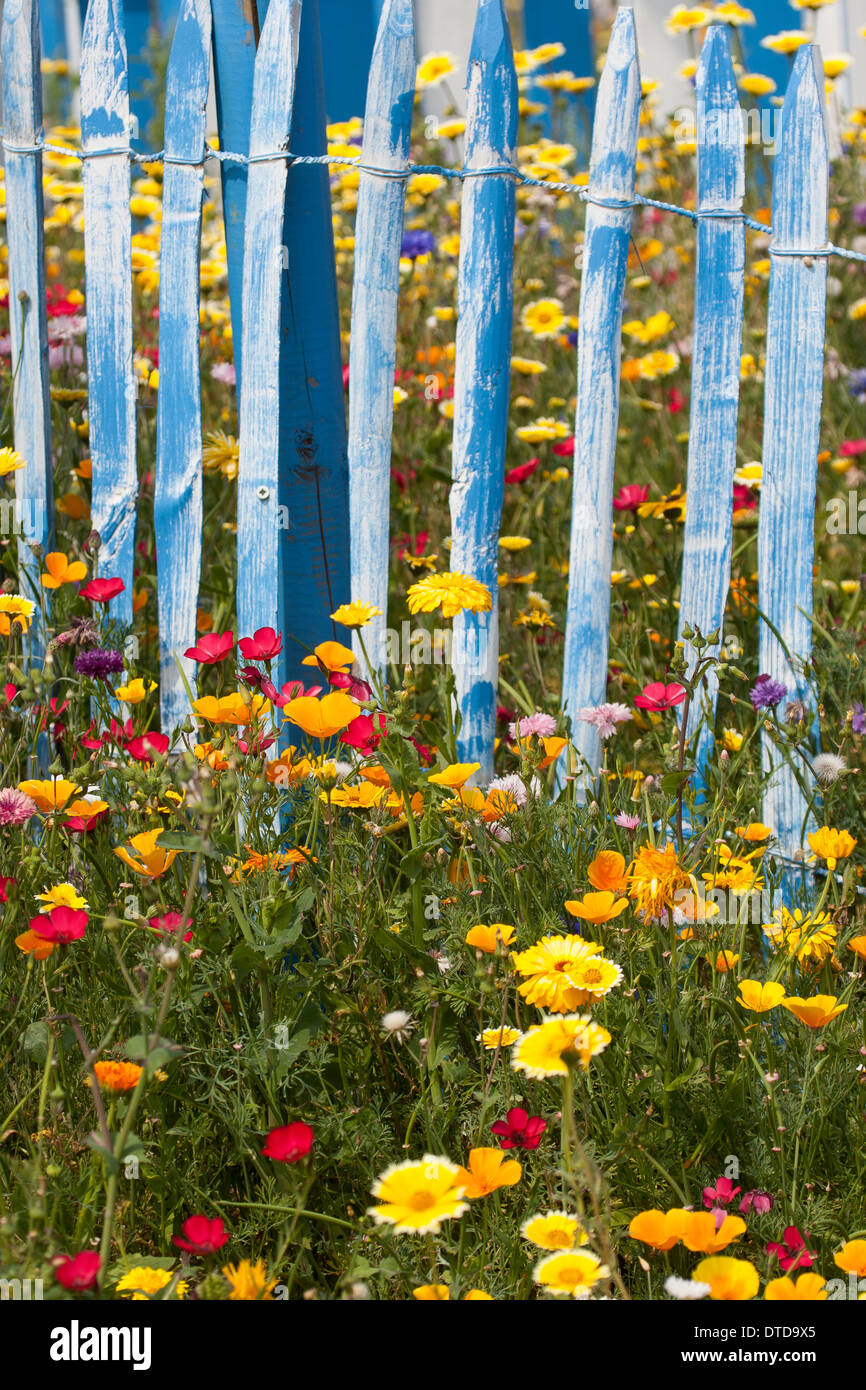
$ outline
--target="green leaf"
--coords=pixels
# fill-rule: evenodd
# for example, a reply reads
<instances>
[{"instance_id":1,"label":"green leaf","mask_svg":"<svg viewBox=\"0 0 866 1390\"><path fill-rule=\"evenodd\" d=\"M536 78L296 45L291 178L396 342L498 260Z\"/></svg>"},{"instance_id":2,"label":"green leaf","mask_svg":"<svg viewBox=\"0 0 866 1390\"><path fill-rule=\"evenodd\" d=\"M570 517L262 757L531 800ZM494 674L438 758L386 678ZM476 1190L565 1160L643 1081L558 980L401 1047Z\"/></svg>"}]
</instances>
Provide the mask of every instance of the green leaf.
<instances>
[{"instance_id":1,"label":"green leaf","mask_svg":"<svg viewBox=\"0 0 866 1390\"><path fill-rule=\"evenodd\" d=\"M177 831L164 831L159 836L158 845L159 849L169 849L196 854L215 859L223 859L221 853L210 843L199 836Z\"/></svg>"},{"instance_id":2,"label":"green leaf","mask_svg":"<svg viewBox=\"0 0 866 1390\"><path fill-rule=\"evenodd\" d=\"M674 770L663 775L661 779L661 787L667 796L676 796L679 792L680 788L686 784L695 772L695 767L688 767L681 770Z\"/></svg>"}]
</instances>

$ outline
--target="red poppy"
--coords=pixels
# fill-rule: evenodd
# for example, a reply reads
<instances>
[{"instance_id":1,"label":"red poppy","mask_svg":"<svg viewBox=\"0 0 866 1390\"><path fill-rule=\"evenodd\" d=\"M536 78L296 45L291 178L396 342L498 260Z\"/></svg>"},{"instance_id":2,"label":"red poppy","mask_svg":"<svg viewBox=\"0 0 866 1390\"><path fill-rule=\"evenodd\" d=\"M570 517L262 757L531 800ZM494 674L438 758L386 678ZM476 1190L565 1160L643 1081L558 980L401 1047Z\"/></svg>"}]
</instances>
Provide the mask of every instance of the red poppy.
<instances>
[{"instance_id":1,"label":"red poppy","mask_svg":"<svg viewBox=\"0 0 866 1390\"><path fill-rule=\"evenodd\" d=\"M243 638L239 640L238 647L244 658L248 660L265 661L273 660L282 650L282 636L270 627L264 627L255 631L253 638Z\"/></svg>"},{"instance_id":2,"label":"red poppy","mask_svg":"<svg viewBox=\"0 0 866 1390\"><path fill-rule=\"evenodd\" d=\"M574 452L574 448L575 440L573 435L555 443L551 447L551 452L558 457L571 457Z\"/></svg>"},{"instance_id":3,"label":"red poppy","mask_svg":"<svg viewBox=\"0 0 866 1390\"><path fill-rule=\"evenodd\" d=\"M125 584L119 577L93 579L79 591L80 595L96 603L106 603L125 589Z\"/></svg>"},{"instance_id":4,"label":"red poppy","mask_svg":"<svg viewBox=\"0 0 866 1390\"><path fill-rule=\"evenodd\" d=\"M308 1154L313 1144L314 1130L304 1122L293 1122L285 1126L278 1127L270 1131L265 1144L261 1151L262 1155L281 1162L295 1163Z\"/></svg>"},{"instance_id":5,"label":"red poppy","mask_svg":"<svg viewBox=\"0 0 866 1390\"><path fill-rule=\"evenodd\" d=\"M125 748L132 758L141 762L152 762L154 754L163 754L167 752L170 744L169 736L155 731L146 733L126 741Z\"/></svg>"},{"instance_id":6,"label":"red poppy","mask_svg":"<svg viewBox=\"0 0 866 1390\"><path fill-rule=\"evenodd\" d=\"M686 691L684 687L676 683L665 684L661 682L653 682L644 687L641 695L635 697L635 705L640 708L659 712L680 704L685 699Z\"/></svg>"},{"instance_id":7,"label":"red poppy","mask_svg":"<svg viewBox=\"0 0 866 1390\"><path fill-rule=\"evenodd\" d=\"M668 408L671 414L678 414L683 410L686 404L686 399L678 389L674 386L668 394Z\"/></svg>"},{"instance_id":8,"label":"red poppy","mask_svg":"<svg viewBox=\"0 0 866 1390\"><path fill-rule=\"evenodd\" d=\"M44 939L59 943L67 943L83 937L89 918L86 912L63 906L56 906L46 915L40 915L30 920L29 929Z\"/></svg>"},{"instance_id":9,"label":"red poppy","mask_svg":"<svg viewBox=\"0 0 866 1390\"><path fill-rule=\"evenodd\" d=\"M754 510L757 506L757 502L753 492L750 488L744 485L735 483L733 486L732 504L735 511L747 510Z\"/></svg>"},{"instance_id":10,"label":"red poppy","mask_svg":"<svg viewBox=\"0 0 866 1390\"><path fill-rule=\"evenodd\" d=\"M63 822L64 828L71 833L91 833L103 820L107 819L108 812L107 808L89 816L82 816L78 815L69 817Z\"/></svg>"},{"instance_id":11,"label":"red poppy","mask_svg":"<svg viewBox=\"0 0 866 1390\"><path fill-rule=\"evenodd\" d=\"M4 703L11 703L18 693L16 687L11 683L5 683L3 689Z\"/></svg>"},{"instance_id":12,"label":"red poppy","mask_svg":"<svg viewBox=\"0 0 866 1390\"><path fill-rule=\"evenodd\" d=\"M615 510L622 511L636 510L638 506L647 500L649 495L649 489L648 485L629 484L622 487L613 499L613 506Z\"/></svg>"},{"instance_id":13,"label":"red poppy","mask_svg":"<svg viewBox=\"0 0 866 1390\"><path fill-rule=\"evenodd\" d=\"M787 1226L783 1234L783 1243L773 1242L767 1243L766 1252L778 1256L781 1267L786 1273L792 1270L811 1268L817 1252L806 1249L805 1241L808 1236L808 1231L803 1236L795 1226Z\"/></svg>"},{"instance_id":14,"label":"red poppy","mask_svg":"<svg viewBox=\"0 0 866 1390\"><path fill-rule=\"evenodd\" d=\"M495 1122L491 1127L492 1132L500 1137L500 1144L503 1149L519 1148L531 1150L539 1146L542 1135L547 1127L547 1122L539 1116L528 1116L527 1111L519 1107L512 1107L507 1113L506 1120Z\"/></svg>"},{"instance_id":15,"label":"red poppy","mask_svg":"<svg viewBox=\"0 0 866 1390\"><path fill-rule=\"evenodd\" d=\"M524 482L536 471L540 464L540 458L535 457L523 464L514 467L506 472L505 477L505 482L509 484L519 484Z\"/></svg>"},{"instance_id":16,"label":"red poppy","mask_svg":"<svg viewBox=\"0 0 866 1390\"><path fill-rule=\"evenodd\" d=\"M203 635L195 646L191 647L185 651L184 656L202 664L216 664L224 660L232 651L234 644L234 634L230 630L221 634L209 633Z\"/></svg>"},{"instance_id":17,"label":"red poppy","mask_svg":"<svg viewBox=\"0 0 866 1390\"><path fill-rule=\"evenodd\" d=\"M211 1220L202 1215L193 1215L184 1222L182 1228L185 1238L173 1236L173 1243L180 1248L196 1254L207 1254L214 1253L227 1243L229 1236L225 1231L223 1222L219 1217Z\"/></svg>"},{"instance_id":18,"label":"red poppy","mask_svg":"<svg viewBox=\"0 0 866 1390\"><path fill-rule=\"evenodd\" d=\"M385 715L380 712L377 717L378 721L378 733L373 718L368 714L361 714L352 721L340 736L340 741L355 749L365 758L375 751L386 731Z\"/></svg>"},{"instance_id":19,"label":"red poppy","mask_svg":"<svg viewBox=\"0 0 866 1390\"><path fill-rule=\"evenodd\" d=\"M238 739L236 745L240 752L245 756L259 756L269 749L276 741L275 737L271 736L265 737L257 737L250 741L243 739Z\"/></svg>"},{"instance_id":20,"label":"red poppy","mask_svg":"<svg viewBox=\"0 0 866 1390\"><path fill-rule=\"evenodd\" d=\"M93 1251L82 1251L74 1256L63 1256L55 1266L55 1278L67 1291L81 1291L89 1289L95 1284L101 1263L99 1254Z\"/></svg>"},{"instance_id":21,"label":"red poppy","mask_svg":"<svg viewBox=\"0 0 866 1390\"><path fill-rule=\"evenodd\" d=\"M6 876L0 875L0 903L6 903L11 900L8 895L10 887L17 887L17 881L14 876Z\"/></svg>"},{"instance_id":22,"label":"red poppy","mask_svg":"<svg viewBox=\"0 0 866 1390\"><path fill-rule=\"evenodd\" d=\"M372 699L373 693L371 686L365 681L343 672L337 671L328 672L329 684L336 689L345 691L351 699L361 702Z\"/></svg>"},{"instance_id":23,"label":"red poppy","mask_svg":"<svg viewBox=\"0 0 866 1390\"><path fill-rule=\"evenodd\" d=\"M177 934L183 926L192 927L192 918L183 918L181 913L174 911L168 911L161 914L157 914L148 918L148 925L155 930L164 934ZM190 941L193 935L192 930L187 930L183 936L184 943Z\"/></svg>"},{"instance_id":24,"label":"red poppy","mask_svg":"<svg viewBox=\"0 0 866 1390\"><path fill-rule=\"evenodd\" d=\"M431 766L435 760L434 754L427 746L422 744L413 736L409 736L409 740L413 745L418 753L420 760L424 766Z\"/></svg>"}]
</instances>

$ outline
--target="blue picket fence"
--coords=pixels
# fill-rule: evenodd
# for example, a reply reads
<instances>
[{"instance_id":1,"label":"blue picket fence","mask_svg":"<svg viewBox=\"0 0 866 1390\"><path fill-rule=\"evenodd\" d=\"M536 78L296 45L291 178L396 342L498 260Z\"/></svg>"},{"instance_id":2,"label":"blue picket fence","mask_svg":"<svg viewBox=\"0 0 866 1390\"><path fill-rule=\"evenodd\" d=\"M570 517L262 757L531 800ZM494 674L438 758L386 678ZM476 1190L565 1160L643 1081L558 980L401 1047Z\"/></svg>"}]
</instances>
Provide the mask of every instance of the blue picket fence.
<instances>
[{"instance_id":1,"label":"blue picket fence","mask_svg":"<svg viewBox=\"0 0 866 1390\"><path fill-rule=\"evenodd\" d=\"M199 401L199 268L209 50L212 30L240 420L237 612L241 632L271 625L284 633L277 683L298 672L300 658L332 630L329 614L351 596L384 610L367 635L374 662L385 649L389 547L388 510L400 248L415 85L413 0L383 0L370 70L358 195L348 430L344 404L317 0L270 0L257 44L238 0L182 0L169 62L161 258L155 527L157 535L162 724L169 733L186 715L201 566L202 446ZM828 155L823 74L816 48L799 51L785 97L774 180L762 502L759 535L761 667L810 706L801 664L809 657L814 509L828 256L844 253L827 242ZM588 187L557 185L587 203L579 320L574 487L562 697L576 747L592 771L600 764L597 734L576 712L605 700L611 591L611 527L624 291L633 209L648 200L634 190L641 87L634 13L619 10L597 96ZM483 581L495 595L509 400L516 184L533 180L516 169L518 87L503 0L479 0L469 71L464 169L440 171L463 182L454 409L451 567ZM738 115L737 85L722 25L707 34L697 75L698 171L697 254L687 514L680 607L681 625L720 630L730 577L745 249L743 143ZM100 571L125 580L111 615L130 620L137 485L131 306L129 88L121 0L90 0L83 34L81 84L90 424L94 524L101 534ZM14 385L14 439L28 466L15 477L20 496L45 500L41 545L51 545L52 477L44 265L38 20L35 0L6 0L1 37L9 267ZM481 762L481 780L492 776L499 645L496 608L456 619L453 661L461 721L460 756ZM771 779L763 811L786 855L800 849L806 806L793 769L774 765L766 744ZM22 543L21 566L35 580L33 555ZM34 654L44 637L33 623ZM704 704L710 728L714 690Z\"/></svg>"}]
</instances>

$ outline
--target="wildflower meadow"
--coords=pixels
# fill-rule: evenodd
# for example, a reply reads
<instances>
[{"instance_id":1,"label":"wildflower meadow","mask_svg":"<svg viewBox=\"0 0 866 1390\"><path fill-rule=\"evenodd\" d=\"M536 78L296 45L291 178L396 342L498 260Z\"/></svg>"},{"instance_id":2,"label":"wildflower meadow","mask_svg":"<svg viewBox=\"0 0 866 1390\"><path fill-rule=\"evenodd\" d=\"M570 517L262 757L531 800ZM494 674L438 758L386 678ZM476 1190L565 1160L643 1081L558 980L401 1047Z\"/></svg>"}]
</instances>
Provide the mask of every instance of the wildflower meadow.
<instances>
[{"instance_id":1,"label":"wildflower meadow","mask_svg":"<svg viewBox=\"0 0 866 1390\"><path fill-rule=\"evenodd\" d=\"M220 165L204 163L200 267L201 567L192 640L169 651L154 510L165 363L169 160L132 163L130 198L136 480L131 582L112 564L117 538L94 524L92 263L84 245L82 132L66 104L69 64L44 63L45 145L41 155L50 437L49 548L23 512L25 457L15 408L17 323L33 310L0 279L0 656L0 1287L86 1310L104 1301L542 1301L694 1303L866 1300L866 624L866 109L844 105L837 83L852 64L866 66L866 29L851 54L822 54L831 151L829 238L856 257L829 259L813 551L798 557L812 581L811 646L796 689L762 664L760 562L774 148L757 130L745 132L745 272L735 470L723 520L733 538L723 622L709 633L679 604L687 519L697 240L696 199L696 135L670 110L662 72L642 74L634 207L625 255L606 681L598 701L567 709L563 673L576 470L589 462L575 430L584 243L593 105L611 29L597 18L595 75L564 70L560 42L513 50L519 98L510 371L496 484L504 497L490 584L453 538L452 434L460 427L461 215L475 185L436 172L461 166L466 122L447 51L419 60L400 248L389 494L387 597L330 584L321 631L302 643L290 602L282 625L246 626L238 609L244 458ZM349 366L363 113L326 128L344 400L362 367ZM729 2L670 11L686 80L694 79L708 33L724 28L743 106L777 110L785 91L742 57L751 10ZM465 633L498 617L490 768L466 750ZM791 769L803 811L794 850L764 816L776 767ZM764 42L792 70L822 0L795 0L789 29ZM331 575L350 574L338 519L322 505L313 526ZM0 277L11 273L12 175L0 182ZM168 667L187 712L166 728L159 705ZM160 109L147 151L163 142Z\"/></svg>"}]
</instances>

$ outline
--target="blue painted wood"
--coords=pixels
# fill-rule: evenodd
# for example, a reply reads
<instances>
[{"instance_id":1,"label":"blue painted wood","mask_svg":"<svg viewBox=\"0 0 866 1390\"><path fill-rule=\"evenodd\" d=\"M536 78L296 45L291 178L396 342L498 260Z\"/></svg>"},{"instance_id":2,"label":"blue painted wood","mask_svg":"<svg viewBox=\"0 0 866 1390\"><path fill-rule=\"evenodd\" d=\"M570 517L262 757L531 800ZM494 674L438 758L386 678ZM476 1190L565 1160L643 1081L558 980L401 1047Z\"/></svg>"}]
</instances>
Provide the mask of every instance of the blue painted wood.
<instances>
[{"instance_id":1,"label":"blue painted wood","mask_svg":"<svg viewBox=\"0 0 866 1390\"><path fill-rule=\"evenodd\" d=\"M162 233L161 238L159 344L160 380L157 409L157 443L154 509L158 578L161 719L163 731L169 734L184 722L190 708L182 674L192 687L196 665L183 654L195 642L202 539L202 448L199 343L199 265L209 67L210 5L185 0L178 20L167 73Z\"/></svg>"},{"instance_id":2,"label":"blue painted wood","mask_svg":"<svg viewBox=\"0 0 866 1390\"><path fill-rule=\"evenodd\" d=\"M368 90L367 77L377 31L378 18L376 0L319 0L324 46L323 58L325 105L328 123L337 122L362 115Z\"/></svg>"},{"instance_id":3,"label":"blue painted wood","mask_svg":"<svg viewBox=\"0 0 866 1390\"><path fill-rule=\"evenodd\" d=\"M361 174L356 223L350 363L349 426L351 596L373 604L382 611L364 631L364 647L377 672L385 667L389 560L390 481L399 273L406 181ZM367 165L397 171L408 168L416 66L412 0L386 0L370 70L364 130L363 159ZM355 634L355 655L363 666L362 648Z\"/></svg>"},{"instance_id":4,"label":"blue painted wood","mask_svg":"<svg viewBox=\"0 0 866 1390\"><path fill-rule=\"evenodd\" d=\"M535 48L544 43L562 42L566 53L551 66L557 70L569 70L579 77L596 75L595 56L589 0L582 4L571 0L524 0L524 27L526 48ZM578 98L591 114L594 108L595 89L591 88ZM533 100L548 101L548 94L540 87L533 90Z\"/></svg>"},{"instance_id":5,"label":"blue painted wood","mask_svg":"<svg viewBox=\"0 0 866 1390\"><path fill-rule=\"evenodd\" d=\"M481 762L479 781L492 779L498 676L498 546L503 498L509 398L512 325L515 182L509 175L482 173L463 182L454 399L454 428L450 503L452 530L450 569L473 577L487 586L493 597L492 612L455 616L452 659L461 724L458 745L461 760ZM480 0L468 66L465 165L467 172L514 165L517 136L518 92L511 42L502 0Z\"/></svg>"},{"instance_id":6,"label":"blue painted wood","mask_svg":"<svg viewBox=\"0 0 866 1390\"><path fill-rule=\"evenodd\" d=\"M288 146L294 97L301 13L301 0L272 0L261 33L255 64L246 209L243 296L243 359L245 368L240 398L237 613L241 634L250 635L261 625L283 630L283 590L278 578L280 571L279 510L281 301L284 272L283 231L287 162L280 158L261 158Z\"/></svg>"},{"instance_id":7,"label":"blue painted wood","mask_svg":"<svg viewBox=\"0 0 866 1390\"><path fill-rule=\"evenodd\" d=\"M41 35L41 55L48 59L56 59L65 57L67 53L63 0L38 0Z\"/></svg>"},{"instance_id":8,"label":"blue painted wood","mask_svg":"<svg viewBox=\"0 0 866 1390\"><path fill-rule=\"evenodd\" d=\"M129 111L125 38L120 0L90 0L83 33L81 75L82 146L86 155L83 174L90 449L93 469L92 500L93 527L100 533L99 575L122 578L126 590L111 601L109 613L117 621L131 624L136 500L138 487L136 464L136 389L132 361L130 166L128 154Z\"/></svg>"},{"instance_id":9,"label":"blue painted wood","mask_svg":"<svg viewBox=\"0 0 866 1390\"><path fill-rule=\"evenodd\" d=\"M773 78L781 92L784 88L790 71L790 60L784 55L777 54L761 46L761 39L780 32L801 29L803 16L795 10L788 0L761 0L749 7L757 20L754 25L742 26L736 32L747 70L761 73Z\"/></svg>"},{"instance_id":10,"label":"blue painted wood","mask_svg":"<svg viewBox=\"0 0 866 1390\"><path fill-rule=\"evenodd\" d=\"M15 372L12 403L14 444L27 466L15 474L17 522L21 532L18 544L19 592L37 604L32 624L25 640L32 663L40 667L45 650L45 635L40 610L42 591L39 577L42 567L31 552L32 543L51 550L54 511L44 259L42 156L34 147L42 132L39 19L36 0L5 0L2 19L2 91L11 360Z\"/></svg>"},{"instance_id":11,"label":"blue painted wood","mask_svg":"<svg viewBox=\"0 0 866 1390\"><path fill-rule=\"evenodd\" d=\"M309 678L309 668L299 664L318 642L337 634L329 616L350 592L347 437L329 171L324 165L293 165L288 172L283 240L288 268L283 280L279 398L280 456L279 571L285 627L283 669L286 679ZM317 0L304 0L289 149L298 156L322 156L327 150L321 49Z\"/></svg>"},{"instance_id":12,"label":"blue painted wood","mask_svg":"<svg viewBox=\"0 0 866 1390\"><path fill-rule=\"evenodd\" d=\"M563 707L570 717L573 743L594 774L600 764L600 742L596 728L577 719L578 710L605 702L608 664L614 465L618 421L623 298L630 237L641 87L633 11L619 10L599 86L588 189L590 200L587 206L579 314L578 367L574 476L563 680Z\"/></svg>"},{"instance_id":13,"label":"blue painted wood","mask_svg":"<svg viewBox=\"0 0 866 1390\"><path fill-rule=\"evenodd\" d=\"M679 621L680 635L686 625L706 635L721 630L730 578L733 527L731 502L736 458L745 261L745 225L736 215L742 210L745 187L744 139L738 91L724 26L712 26L702 47L697 77L698 222L692 357L692 382L686 517ZM698 742L698 765L703 767L712 750L712 730L718 681L710 670L705 689L691 707L688 732L692 738L703 713L704 722ZM693 647L686 642L686 657L692 674L696 659Z\"/></svg>"},{"instance_id":14,"label":"blue painted wood","mask_svg":"<svg viewBox=\"0 0 866 1390\"><path fill-rule=\"evenodd\" d=\"M781 635L784 648L764 621L760 625L760 670L786 685L790 696L812 708L815 701L801 664L810 658L815 504L823 375L827 257L777 254L786 251L805 252L825 246L827 238L828 160L823 69L819 48L809 45L798 52L784 101L780 136L774 163L773 230L766 351L762 487L758 539L759 606ZM765 734L763 748L765 769L776 767L764 797L763 820L775 830L782 853L791 855L802 847L807 806L792 768L781 760Z\"/></svg>"}]
</instances>

